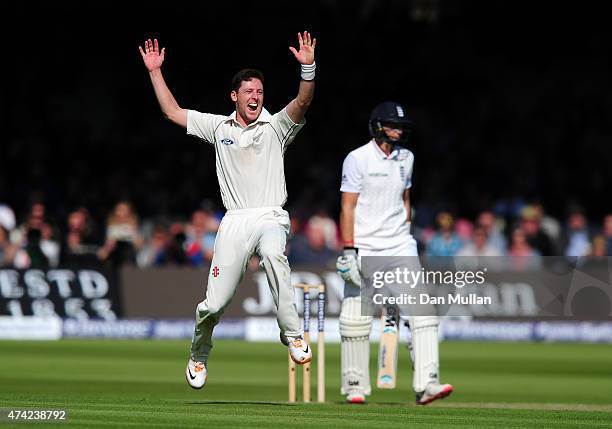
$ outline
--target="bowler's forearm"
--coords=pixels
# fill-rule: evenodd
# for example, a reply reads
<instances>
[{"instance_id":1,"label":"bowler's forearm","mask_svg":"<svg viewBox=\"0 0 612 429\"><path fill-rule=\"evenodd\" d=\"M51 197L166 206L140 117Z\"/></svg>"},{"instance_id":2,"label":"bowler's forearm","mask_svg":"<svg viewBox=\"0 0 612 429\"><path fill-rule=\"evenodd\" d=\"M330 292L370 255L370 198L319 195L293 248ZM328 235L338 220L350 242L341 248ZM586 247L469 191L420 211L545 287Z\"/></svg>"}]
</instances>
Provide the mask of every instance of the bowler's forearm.
<instances>
[{"instance_id":1,"label":"bowler's forearm","mask_svg":"<svg viewBox=\"0 0 612 429\"><path fill-rule=\"evenodd\" d=\"M306 111L312 101L314 96L315 82L314 80L309 81L301 80L299 86L298 94L296 98L298 105Z\"/></svg>"},{"instance_id":2,"label":"bowler's forearm","mask_svg":"<svg viewBox=\"0 0 612 429\"><path fill-rule=\"evenodd\" d=\"M291 101L287 107L287 113L294 123L298 123L302 121L312 101L314 94L315 83L314 80L309 81L301 80L296 98Z\"/></svg>"},{"instance_id":3,"label":"bowler's forearm","mask_svg":"<svg viewBox=\"0 0 612 429\"><path fill-rule=\"evenodd\" d=\"M149 73L156 97L165 118L185 128L187 125L187 114L186 110L180 107L166 84L160 69L156 69Z\"/></svg>"}]
</instances>

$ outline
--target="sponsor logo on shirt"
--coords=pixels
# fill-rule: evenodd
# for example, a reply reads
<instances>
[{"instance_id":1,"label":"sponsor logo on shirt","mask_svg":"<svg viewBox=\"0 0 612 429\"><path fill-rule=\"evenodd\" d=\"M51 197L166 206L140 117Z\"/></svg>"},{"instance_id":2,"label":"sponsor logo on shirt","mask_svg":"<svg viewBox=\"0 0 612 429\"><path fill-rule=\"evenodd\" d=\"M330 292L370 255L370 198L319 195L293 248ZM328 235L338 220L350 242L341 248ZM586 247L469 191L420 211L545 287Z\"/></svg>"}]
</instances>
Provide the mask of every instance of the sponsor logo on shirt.
<instances>
[{"instance_id":1,"label":"sponsor logo on shirt","mask_svg":"<svg viewBox=\"0 0 612 429\"><path fill-rule=\"evenodd\" d=\"M371 177L387 177L389 173L377 172L367 174Z\"/></svg>"},{"instance_id":2,"label":"sponsor logo on shirt","mask_svg":"<svg viewBox=\"0 0 612 429\"><path fill-rule=\"evenodd\" d=\"M403 165L401 165L399 166L400 176L401 180L404 181L405 179L405 169Z\"/></svg>"},{"instance_id":3,"label":"sponsor logo on shirt","mask_svg":"<svg viewBox=\"0 0 612 429\"><path fill-rule=\"evenodd\" d=\"M225 145L231 145L235 143L232 139L227 138L223 138L222 140L221 138L221 143Z\"/></svg>"}]
</instances>

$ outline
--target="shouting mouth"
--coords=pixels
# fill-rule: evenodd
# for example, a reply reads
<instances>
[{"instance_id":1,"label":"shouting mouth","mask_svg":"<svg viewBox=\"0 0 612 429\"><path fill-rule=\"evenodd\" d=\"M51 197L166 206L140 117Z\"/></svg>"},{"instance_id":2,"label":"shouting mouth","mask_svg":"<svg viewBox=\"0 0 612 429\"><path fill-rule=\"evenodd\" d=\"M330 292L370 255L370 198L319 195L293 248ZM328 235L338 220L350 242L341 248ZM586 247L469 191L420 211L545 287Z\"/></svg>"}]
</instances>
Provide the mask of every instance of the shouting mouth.
<instances>
[{"instance_id":1,"label":"shouting mouth","mask_svg":"<svg viewBox=\"0 0 612 429\"><path fill-rule=\"evenodd\" d=\"M247 106L250 112L256 112L258 107L258 104L256 103L249 103Z\"/></svg>"}]
</instances>

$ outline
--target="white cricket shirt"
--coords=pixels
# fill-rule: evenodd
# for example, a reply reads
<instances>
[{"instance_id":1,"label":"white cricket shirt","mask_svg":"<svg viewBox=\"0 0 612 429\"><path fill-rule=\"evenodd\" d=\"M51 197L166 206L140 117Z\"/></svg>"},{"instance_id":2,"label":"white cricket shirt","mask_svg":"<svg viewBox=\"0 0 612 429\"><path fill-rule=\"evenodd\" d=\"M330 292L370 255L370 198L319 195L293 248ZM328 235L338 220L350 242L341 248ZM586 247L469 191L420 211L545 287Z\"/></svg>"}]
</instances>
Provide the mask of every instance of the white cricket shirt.
<instances>
[{"instance_id":1,"label":"white cricket shirt","mask_svg":"<svg viewBox=\"0 0 612 429\"><path fill-rule=\"evenodd\" d=\"M236 111L229 116L217 115L188 110L187 133L214 145L216 156L216 170L223 203L227 210L279 206L283 206L287 198L283 159L285 150L305 123L305 119L296 124L292 121L284 109L273 115L263 108L258 120L243 128L236 120Z\"/></svg>"},{"instance_id":2,"label":"white cricket shirt","mask_svg":"<svg viewBox=\"0 0 612 429\"><path fill-rule=\"evenodd\" d=\"M342 173L341 192L359 193L355 212L354 235L355 246L359 249L376 250L390 249L402 245L411 239L407 217L407 213L403 201L403 194L406 189L411 187L411 178L413 169L414 155L407 149L399 146L388 156L381 150L373 139L366 144L350 152L344 161Z\"/></svg>"}]
</instances>

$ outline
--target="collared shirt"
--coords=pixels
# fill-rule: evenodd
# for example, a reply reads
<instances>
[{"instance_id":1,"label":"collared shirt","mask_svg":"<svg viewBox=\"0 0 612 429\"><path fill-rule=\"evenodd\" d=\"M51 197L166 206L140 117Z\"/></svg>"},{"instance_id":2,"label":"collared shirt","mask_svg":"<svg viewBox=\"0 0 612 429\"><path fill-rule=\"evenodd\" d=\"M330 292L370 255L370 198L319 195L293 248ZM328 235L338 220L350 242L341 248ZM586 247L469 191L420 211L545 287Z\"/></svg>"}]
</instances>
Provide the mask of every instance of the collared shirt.
<instances>
[{"instance_id":1,"label":"collared shirt","mask_svg":"<svg viewBox=\"0 0 612 429\"><path fill-rule=\"evenodd\" d=\"M354 234L355 247L362 249L379 250L394 248L401 245L411 238L407 218L407 214L403 199L404 191L412 186L411 179L413 169L414 155L408 149L398 146L388 156L383 152L373 139L366 144L350 152L343 162L341 192L355 193L359 194L355 211Z\"/></svg>"},{"instance_id":2,"label":"collared shirt","mask_svg":"<svg viewBox=\"0 0 612 429\"><path fill-rule=\"evenodd\" d=\"M263 109L258 119L245 128L236 121L236 112L226 116L203 113L192 110L188 110L187 134L195 136L214 146L216 155L216 170L224 206L227 210L279 206L283 206L287 198L283 159L285 150L305 123L305 119L296 124L289 117L285 109L273 115Z\"/></svg>"}]
</instances>

